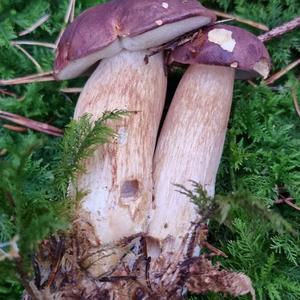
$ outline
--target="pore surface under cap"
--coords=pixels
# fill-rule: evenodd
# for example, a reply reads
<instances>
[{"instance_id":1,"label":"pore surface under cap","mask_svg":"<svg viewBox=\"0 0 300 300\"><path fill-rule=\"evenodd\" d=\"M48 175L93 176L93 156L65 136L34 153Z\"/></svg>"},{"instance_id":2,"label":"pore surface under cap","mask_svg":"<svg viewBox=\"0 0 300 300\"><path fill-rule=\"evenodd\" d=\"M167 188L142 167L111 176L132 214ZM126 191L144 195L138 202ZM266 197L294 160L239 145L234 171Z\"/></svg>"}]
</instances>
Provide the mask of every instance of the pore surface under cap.
<instances>
[{"instance_id":1,"label":"pore surface under cap","mask_svg":"<svg viewBox=\"0 0 300 300\"><path fill-rule=\"evenodd\" d=\"M170 63L175 62L185 64L200 64L217 65L231 67L237 69L236 76L237 78L242 79L258 76L267 77L270 70L270 57L267 50L262 42L253 34L243 29L233 26L219 24L221 25L216 25L210 26L202 30L194 40L175 49L171 54L169 60Z\"/></svg>"},{"instance_id":2,"label":"pore surface under cap","mask_svg":"<svg viewBox=\"0 0 300 300\"><path fill-rule=\"evenodd\" d=\"M58 47L54 70L55 76L59 79L64 79L73 78L83 73L86 69L97 61L103 58L112 56L124 49L133 51L145 49L158 46L171 40L187 32L200 27L214 20L215 16L201 5L197 0L168 0L164 1L150 0L146 1L132 0L114 0L106 4L98 5L83 12L66 30L62 37Z\"/></svg>"}]
</instances>

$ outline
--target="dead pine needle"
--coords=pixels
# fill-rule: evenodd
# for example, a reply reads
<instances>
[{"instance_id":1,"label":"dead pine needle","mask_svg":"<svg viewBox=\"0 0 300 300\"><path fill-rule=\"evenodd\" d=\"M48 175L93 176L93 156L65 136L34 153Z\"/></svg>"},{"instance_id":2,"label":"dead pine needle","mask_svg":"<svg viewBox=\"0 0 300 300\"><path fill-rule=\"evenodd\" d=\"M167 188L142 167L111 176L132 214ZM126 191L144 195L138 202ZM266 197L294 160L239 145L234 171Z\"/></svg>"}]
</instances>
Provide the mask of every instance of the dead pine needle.
<instances>
[{"instance_id":1,"label":"dead pine needle","mask_svg":"<svg viewBox=\"0 0 300 300\"><path fill-rule=\"evenodd\" d=\"M11 44L14 45L29 45L38 46L54 49L56 49L56 45L51 43L43 42L32 41L22 40L15 40L17 41L12 41Z\"/></svg>"},{"instance_id":2,"label":"dead pine needle","mask_svg":"<svg viewBox=\"0 0 300 300\"><path fill-rule=\"evenodd\" d=\"M83 89L83 88L64 88L59 90L61 91L59 92L72 94L81 93Z\"/></svg>"},{"instance_id":3,"label":"dead pine needle","mask_svg":"<svg viewBox=\"0 0 300 300\"><path fill-rule=\"evenodd\" d=\"M36 74L26 76L17 78L4 80L0 80L0 86L12 85L27 84L37 82L43 82L54 81L55 79L52 71L47 71L49 72L44 72Z\"/></svg>"},{"instance_id":4,"label":"dead pine needle","mask_svg":"<svg viewBox=\"0 0 300 300\"><path fill-rule=\"evenodd\" d=\"M2 94L7 95L13 97L17 97L17 95L15 93L7 91L8 90L0 89L0 94Z\"/></svg>"},{"instance_id":5,"label":"dead pine needle","mask_svg":"<svg viewBox=\"0 0 300 300\"><path fill-rule=\"evenodd\" d=\"M230 19L225 19L216 21L215 24L220 24L230 22L236 20L233 18L228 18Z\"/></svg>"},{"instance_id":6,"label":"dead pine needle","mask_svg":"<svg viewBox=\"0 0 300 300\"><path fill-rule=\"evenodd\" d=\"M224 18L234 20L241 23L246 24L250 26L264 31L268 31L270 29L265 25L248 19L244 19L240 17L222 12L215 10L210 10L213 12L218 16Z\"/></svg>"},{"instance_id":7,"label":"dead pine needle","mask_svg":"<svg viewBox=\"0 0 300 300\"><path fill-rule=\"evenodd\" d=\"M19 115L3 111L0 111L0 119L7 121L9 121L15 124L40 132L59 137L64 135L63 134L63 130L60 129L45 123L40 122L29 119ZM8 129L18 131L17 127L18 127L5 124L4 126L9 126Z\"/></svg>"},{"instance_id":8,"label":"dead pine needle","mask_svg":"<svg viewBox=\"0 0 300 300\"><path fill-rule=\"evenodd\" d=\"M276 204L285 204L293 208L298 211L300 211L300 207L293 203L294 202L291 202L295 200L291 198L281 198L283 199L279 199L274 202Z\"/></svg>"},{"instance_id":9,"label":"dead pine needle","mask_svg":"<svg viewBox=\"0 0 300 300\"><path fill-rule=\"evenodd\" d=\"M291 93L292 95L293 100L295 108L296 111L299 117L300 117L300 108L298 100L295 89L292 89Z\"/></svg>"},{"instance_id":10,"label":"dead pine needle","mask_svg":"<svg viewBox=\"0 0 300 300\"><path fill-rule=\"evenodd\" d=\"M12 42L12 45L21 51L35 66L38 72L42 73L43 71L42 67L40 65L33 57L33 56L30 55L24 48L17 44L13 44Z\"/></svg>"},{"instance_id":11,"label":"dead pine needle","mask_svg":"<svg viewBox=\"0 0 300 300\"><path fill-rule=\"evenodd\" d=\"M16 126L8 124L4 124L3 127L9 130L17 132L26 132L27 130L27 128L19 126Z\"/></svg>"},{"instance_id":12,"label":"dead pine needle","mask_svg":"<svg viewBox=\"0 0 300 300\"><path fill-rule=\"evenodd\" d=\"M291 70L300 64L300 59L297 60L290 64L286 67L278 72L274 74L266 80L265 81L266 84L269 85L273 84L276 81L286 74Z\"/></svg>"},{"instance_id":13,"label":"dead pine needle","mask_svg":"<svg viewBox=\"0 0 300 300\"><path fill-rule=\"evenodd\" d=\"M47 14L43 16L39 19L33 24L28 28L18 34L19 36L23 36L28 34L34 31L35 29L39 27L47 21L50 17L50 16L51 15Z\"/></svg>"}]
</instances>

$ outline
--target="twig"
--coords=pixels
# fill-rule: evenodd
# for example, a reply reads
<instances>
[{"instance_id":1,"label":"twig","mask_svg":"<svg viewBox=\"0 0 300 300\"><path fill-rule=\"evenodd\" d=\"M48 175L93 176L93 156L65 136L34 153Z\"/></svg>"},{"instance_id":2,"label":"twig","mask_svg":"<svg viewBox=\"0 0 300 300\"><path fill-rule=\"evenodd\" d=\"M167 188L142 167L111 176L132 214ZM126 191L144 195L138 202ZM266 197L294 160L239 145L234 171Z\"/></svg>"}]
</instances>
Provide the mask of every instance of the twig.
<instances>
[{"instance_id":1,"label":"twig","mask_svg":"<svg viewBox=\"0 0 300 300\"><path fill-rule=\"evenodd\" d=\"M300 27L300 16L292 20L279 26L274 28L268 32L257 37L263 42L266 42L272 39L277 38L284 34L289 32L299 27Z\"/></svg>"},{"instance_id":2,"label":"twig","mask_svg":"<svg viewBox=\"0 0 300 300\"><path fill-rule=\"evenodd\" d=\"M50 71L46 72L35 74L17 78L5 80L0 80L0 86L13 85L23 84L27 83L40 82L50 81L54 81L55 79L53 75L53 71Z\"/></svg>"},{"instance_id":3,"label":"twig","mask_svg":"<svg viewBox=\"0 0 300 300\"><path fill-rule=\"evenodd\" d=\"M41 42L33 41L19 40L15 40L17 41L12 41L11 44L14 45L29 45L40 46L48 48L56 49L56 45L51 43Z\"/></svg>"},{"instance_id":4,"label":"twig","mask_svg":"<svg viewBox=\"0 0 300 300\"><path fill-rule=\"evenodd\" d=\"M299 117L300 117L300 109L296 93L295 89L292 89L291 93L292 95L293 100L295 108L296 111Z\"/></svg>"},{"instance_id":5,"label":"twig","mask_svg":"<svg viewBox=\"0 0 300 300\"><path fill-rule=\"evenodd\" d=\"M48 288L52 285L53 281L54 281L58 271L61 264L62 258L63 257L64 245L62 240L60 240L57 247L58 247L55 259L56 259L56 261L50 274L46 283L45 287Z\"/></svg>"},{"instance_id":6,"label":"twig","mask_svg":"<svg viewBox=\"0 0 300 300\"><path fill-rule=\"evenodd\" d=\"M64 88L59 90L61 91L59 92L68 93L81 93L83 89L84 88Z\"/></svg>"},{"instance_id":7,"label":"twig","mask_svg":"<svg viewBox=\"0 0 300 300\"><path fill-rule=\"evenodd\" d=\"M213 12L218 16L225 18L232 19L238 22L246 24L253 27L264 31L268 31L269 29L266 25L252 21L253 20L244 19L240 17L233 15L222 12L215 10L210 10Z\"/></svg>"},{"instance_id":8,"label":"twig","mask_svg":"<svg viewBox=\"0 0 300 300\"><path fill-rule=\"evenodd\" d=\"M71 13L70 18L70 22L71 24L74 20L75 16L75 12L76 0L73 0L72 12Z\"/></svg>"},{"instance_id":9,"label":"twig","mask_svg":"<svg viewBox=\"0 0 300 300\"><path fill-rule=\"evenodd\" d=\"M233 18L228 18L230 19L225 19L216 21L214 24L220 24L230 22L236 20Z\"/></svg>"},{"instance_id":10,"label":"twig","mask_svg":"<svg viewBox=\"0 0 300 300\"><path fill-rule=\"evenodd\" d=\"M286 204L298 211L300 211L300 207L293 203L291 202L295 199L291 198L281 198L283 199L279 199L274 202L276 204Z\"/></svg>"},{"instance_id":11,"label":"twig","mask_svg":"<svg viewBox=\"0 0 300 300\"><path fill-rule=\"evenodd\" d=\"M0 119L6 120L25 127L41 132L51 135L61 137L59 136L63 136L63 130L47 124L29 119L22 116L10 113L4 111L0 111Z\"/></svg>"},{"instance_id":12,"label":"twig","mask_svg":"<svg viewBox=\"0 0 300 300\"><path fill-rule=\"evenodd\" d=\"M201 246L206 248L216 255L217 256L221 256L227 258L228 256L223 252L212 245L206 241L203 241L201 244Z\"/></svg>"},{"instance_id":13,"label":"twig","mask_svg":"<svg viewBox=\"0 0 300 300\"><path fill-rule=\"evenodd\" d=\"M14 93L7 91L3 89L0 89L0 94L8 95L9 96L16 97L18 96Z\"/></svg>"},{"instance_id":14,"label":"twig","mask_svg":"<svg viewBox=\"0 0 300 300\"><path fill-rule=\"evenodd\" d=\"M33 24L27 29L23 31L18 34L19 36L23 36L28 34L34 31L35 29L39 27L43 24L49 19L50 16L51 15L47 14L43 16Z\"/></svg>"},{"instance_id":15,"label":"twig","mask_svg":"<svg viewBox=\"0 0 300 300\"><path fill-rule=\"evenodd\" d=\"M66 12L64 20L64 24L55 43L56 47L57 47L62 36L65 30L66 26L69 22L70 18L72 18L72 12L73 8L75 5L75 0L69 0L69 4Z\"/></svg>"},{"instance_id":16,"label":"twig","mask_svg":"<svg viewBox=\"0 0 300 300\"><path fill-rule=\"evenodd\" d=\"M42 68L38 62L27 52L24 48L17 44L14 44L12 43L13 46L17 48L27 56L32 63L36 66L38 72L42 73L43 72Z\"/></svg>"},{"instance_id":17,"label":"twig","mask_svg":"<svg viewBox=\"0 0 300 300\"><path fill-rule=\"evenodd\" d=\"M300 59L299 59L294 62L290 64L286 67L278 72L274 74L265 81L266 84L269 85L273 84L276 81L287 73L298 65L300 64Z\"/></svg>"}]
</instances>

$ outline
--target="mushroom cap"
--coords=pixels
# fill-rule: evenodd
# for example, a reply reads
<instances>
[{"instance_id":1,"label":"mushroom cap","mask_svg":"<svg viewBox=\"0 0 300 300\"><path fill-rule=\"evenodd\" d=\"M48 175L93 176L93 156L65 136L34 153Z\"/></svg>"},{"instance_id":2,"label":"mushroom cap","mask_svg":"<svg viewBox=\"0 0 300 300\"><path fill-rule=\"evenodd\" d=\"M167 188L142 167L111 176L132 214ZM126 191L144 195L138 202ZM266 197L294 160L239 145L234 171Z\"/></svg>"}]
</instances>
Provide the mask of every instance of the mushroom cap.
<instances>
[{"instance_id":1,"label":"mushroom cap","mask_svg":"<svg viewBox=\"0 0 300 300\"><path fill-rule=\"evenodd\" d=\"M81 74L98 60L115 55L123 49L132 51L143 50L159 46L177 37L214 21L216 16L205 8L196 0L149 0L145 1L137 0L113 0L105 4L101 4L86 10L76 18L74 22L67 27L59 43L57 50L54 68L54 74L57 79L68 79L73 78Z\"/></svg>"},{"instance_id":2,"label":"mushroom cap","mask_svg":"<svg viewBox=\"0 0 300 300\"><path fill-rule=\"evenodd\" d=\"M226 66L231 67L236 69L236 79L249 79L258 76L267 77L270 71L271 65L271 60L267 50L262 42L253 34L243 29L233 26L220 24L207 27L200 31L198 35L191 41L176 48L170 55L168 61L169 64L175 62L183 64L202 64Z\"/></svg>"}]
</instances>

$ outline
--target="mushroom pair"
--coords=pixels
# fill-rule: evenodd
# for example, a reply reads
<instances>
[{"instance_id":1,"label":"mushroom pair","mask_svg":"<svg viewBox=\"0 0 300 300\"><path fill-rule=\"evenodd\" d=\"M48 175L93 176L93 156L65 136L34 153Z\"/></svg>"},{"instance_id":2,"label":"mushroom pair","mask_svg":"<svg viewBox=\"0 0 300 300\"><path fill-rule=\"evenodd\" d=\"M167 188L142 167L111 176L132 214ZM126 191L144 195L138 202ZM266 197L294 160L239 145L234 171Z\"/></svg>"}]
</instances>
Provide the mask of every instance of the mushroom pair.
<instances>
[{"instance_id":1,"label":"mushroom pair","mask_svg":"<svg viewBox=\"0 0 300 300\"><path fill-rule=\"evenodd\" d=\"M159 269L163 259L165 265L182 262L186 257L188 250L195 254L199 252L196 245L192 250L189 246L196 241L191 241L201 219L201 213L186 195L180 193L174 184L179 184L188 189L193 190L192 181L199 183L209 196L214 196L215 182L223 148L231 107L233 91L234 79L248 79L258 76L267 77L270 70L270 57L262 42L254 35L237 27L220 24L207 27L199 32L193 40L175 49L169 56L169 63L177 63L190 65L184 74L178 86L160 133L154 157L154 208L151 214L151 219L148 234L160 243L152 243L152 252L157 259L157 265L154 269Z\"/></svg>"},{"instance_id":2,"label":"mushroom pair","mask_svg":"<svg viewBox=\"0 0 300 300\"><path fill-rule=\"evenodd\" d=\"M152 0L143 1L137 0L114 0L108 3L91 8L82 13L66 30L59 43L54 70L55 77L60 80L73 78L83 73L100 60L101 61L86 84L79 98L75 111L75 119L86 113L91 113L96 121L105 111L122 110L130 111L128 116L112 124L118 135L114 142L98 149L94 155L86 161L87 173L78 176L79 190L89 191L84 198L77 223L84 232L85 237L97 250L95 255L90 255L84 264L89 266L88 270L95 278L112 272L126 253L118 245L105 255L100 251L111 244L129 236L146 232L149 221L149 214L153 197L152 162L158 129L166 96L167 80L165 75L163 53L152 55L146 65L145 60L149 48L161 46L165 43L215 20L215 16L207 10L196 0L168 0L164 1Z\"/></svg>"},{"instance_id":3,"label":"mushroom pair","mask_svg":"<svg viewBox=\"0 0 300 300\"><path fill-rule=\"evenodd\" d=\"M80 245L85 255L81 263L94 278L106 278L113 274L120 277L126 270L133 270L141 262L139 240L128 247L124 247L124 238L146 235L146 255L151 259L150 264L145 270L150 270L148 288L161 291L164 296L170 296L174 289L181 289L177 285L180 274L180 265L187 257L190 243L200 216L194 204L183 195L177 192L173 184L181 184L189 188L189 179L199 182L211 197L214 193L215 179L223 147L231 103L234 77L246 78L255 74L266 76L269 70L269 57L263 45L252 35L241 29L229 26L217 25L205 29L192 41L176 49L169 57L169 62L191 64L180 82L163 126L154 155L154 150L166 94L167 80L164 71L164 61L162 52L151 56L147 65L144 60L149 48L160 46L177 37L211 23L215 20L215 16L204 8L195 0L168 0L164 1L114 0L106 4L99 5L84 12L67 28L59 44L54 72L57 79L69 79L80 75L101 60L98 66L84 87L75 110L75 119L90 112L96 120L106 111L121 109L131 112L127 117L112 124L118 134L114 142L98 149L94 155L86 161L87 174L82 174L78 180L80 189L90 192L84 198L77 222L80 235L84 235L90 245ZM142 294L141 290L135 290L135 296ZM128 292L119 288L119 294ZM192 252L197 254L196 244ZM154 163L154 184L152 177Z\"/></svg>"}]
</instances>

